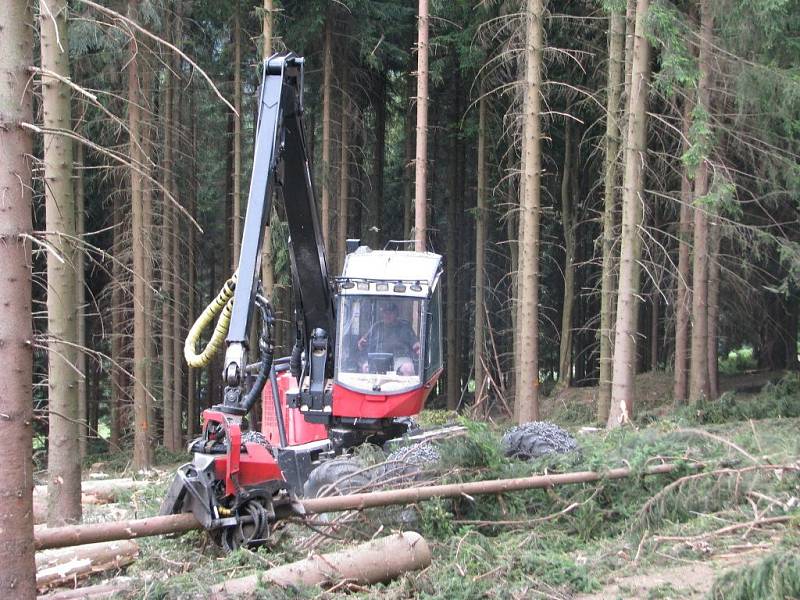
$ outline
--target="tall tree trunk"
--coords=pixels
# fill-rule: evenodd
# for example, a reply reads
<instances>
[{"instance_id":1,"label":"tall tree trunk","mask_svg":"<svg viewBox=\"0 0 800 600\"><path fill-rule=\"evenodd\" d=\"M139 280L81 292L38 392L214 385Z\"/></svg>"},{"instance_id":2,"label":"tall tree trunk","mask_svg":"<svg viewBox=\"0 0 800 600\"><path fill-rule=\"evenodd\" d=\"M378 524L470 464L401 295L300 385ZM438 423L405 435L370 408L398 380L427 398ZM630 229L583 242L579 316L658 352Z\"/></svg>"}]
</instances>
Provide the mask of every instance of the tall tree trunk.
<instances>
[{"instance_id":1,"label":"tall tree trunk","mask_svg":"<svg viewBox=\"0 0 800 600\"><path fill-rule=\"evenodd\" d=\"M155 347L154 324L155 320L153 286L155 285L153 262L154 255L153 214L153 187L150 179L154 175L150 162L153 151L153 124L151 119L153 71L143 62L140 66L143 106L147 109L145 113L140 115L141 146L143 155L142 168L147 176L142 181L142 237L144 261L144 333L146 357L145 362L145 379L149 461L152 465L154 447L158 442L155 424L155 409L152 391L153 387L154 358L157 354Z\"/></svg>"},{"instance_id":2,"label":"tall tree trunk","mask_svg":"<svg viewBox=\"0 0 800 600\"><path fill-rule=\"evenodd\" d=\"M232 271L238 267L241 242L241 228L242 224L241 207L241 179L242 157L241 124L242 120L241 99L241 59L240 1L236 0L234 16L233 32L234 42L234 108L236 112L234 116L234 139L233 143L234 149L232 210L233 226L233 260ZM176 25L176 36L180 25ZM178 120L174 119L175 125L178 126Z\"/></svg>"},{"instance_id":3,"label":"tall tree trunk","mask_svg":"<svg viewBox=\"0 0 800 600\"><path fill-rule=\"evenodd\" d=\"M113 231L112 252L113 256L111 282L111 339L111 382L109 415L110 421L110 445L115 448L119 448L121 436L121 411L124 382L122 366L123 356L122 348L123 334L123 305L122 282L123 268L121 260L124 219L120 194L113 194L113 206L112 211Z\"/></svg>"},{"instance_id":4,"label":"tall tree trunk","mask_svg":"<svg viewBox=\"0 0 800 600\"><path fill-rule=\"evenodd\" d=\"M519 354L516 379L516 402L519 423L539 420L539 348L538 344L539 328L538 324L539 280L539 240L541 168L541 100L543 33L543 0L527 0L526 11L526 31L524 101L524 193L520 199L520 262L518 310L516 335Z\"/></svg>"},{"instance_id":5,"label":"tall tree trunk","mask_svg":"<svg viewBox=\"0 0 800 600\"><path fill-rule=\"evenodd\" d=\"M133 396L134 428L134 449L133 462L135 471L150 469L149 434L149 424L147 418L147 402L146 377L148 340L146 336L145 289L147 285L145 270L144 223L143 210L143 182L141 173L137 170L144 160L141 151L141 133L140 129L142 98L138 69L138 47L134 38L130 41L130 58L128 62L128 124L130 135L129 149L131 160L135 167L130 169L133 269ZM138 0L129 0L129 18L135 21L138 17Z\"/></svg>"},{"instance_id":6,"label":"tall tree trunk","mask_svg":"<svg viewBox=\"0 0 800 600\"><path fill-rule=\"evenodd\" d=\"M44 169L46 212L46 226L49 243L58 259L50 252L47 262L48 363L49 448L48 455L48 526L57 526L81 521L81 486L78 414L78 377L75 369L78 353L75 346L77 339L75 257L76 220L72 177L73 159L72 140L62 135L45 133L44 138ZM67 24L67 1L52 0L40 7L41 63L43 68L65 78L70 78ZM71 131L70 88L60 80L45 76L42 80L42 107L44 128Z\"/></svg>"},{"instance_id":7,"label":"tall tree trunk","mask_svg":"<svg viewBox=\"0 0 800 600\"><path fill-rule=\"evenodd\" d=\"M608 426L613 427L629 421L632 416L636 362L637 306L639 245L637 241L641 224L641 208L643 189L643 165L645 160L647 125L647 98L649 90L649 44L645 36L645 24L649 7L649 0L637 0L630 103L628 113L628 127L626 139L625 166L623 186L622 231L613 364L612 397Z\"/></svg>"},{"instance_id":8,"label":"tall tree trunk","mask_svg":"<svg viewBox=\"0 0 800 600\"><path fill-rule=\"evenodd\" d=\"M281 304L272 296L276 295L274 276L271 230L268 225L265 230L262 248L261 277L262 287L265 295L272 303L275 309ZM261 60L265 60L272 55L273 4L273 0L264 0L263 6L262 35L263 51ZM270 217L270 221L276 218L276 214L273 203L272 213ZM280 312L276 311L276 317L281 318ZM313 152L309 155L313 157ZM276 332L280 329L276 327Z\"/></svg>"},{"instance_id":9,"label":"tall tree trunk","mask_svg":"<svg viewBox=\"0 0 800 600\"><path fill-rule=\"evenodd\" d=\"M386 73L379 73L375 101L375 132L371 181L372 185L372 200L371 205L374 212L372 216L372 247L379 248L384 245L380 242L385 241L383 213L385 146L386 124L386 104L387 100L386 87Z\"/></svg>"},{"instance_id":10,"label":"tall tree trunk","mask_svg":"<svg viewBox=\"0 0 800 600\"><path fill-rule=\"evenodd\" d=\"M176 220L170 200L165 192L162 203L161 242L160 254L161 258L160 278L161 310L162 389L163 409L163 444L170 452L178 449L177 441L174 437L173 368L173 328L172 311L174 310L172 294L171 233L173 224ZM161 107L163 126L163 153L162 186L164 190L171 190L171 174L173 166L173 113L172 109L174 89L173 82L167 72L163 102Z\"/></svg>"},{"instance_id":11,"label":"tall tree trunk","mask_svg":"<svg viewBox=\"0 0 800 600\"><path fill-rule=\"evenodd\" d=\"M341 148L340 156L339 207L337 222L337 234L338 248L337 255L339 259L338 268L342 273L346 254L346 244L349 214L349 179L350 119L350 113L351 107L347 82L348 72L345 68L342 84L342 100L340 144Z\"/></svg>"},{"instance_id":12,"label":"tall tree trunk","mask_svg":"<svg viewBox=\"0 0 800 600\"><path fill-rule=\"evenodd\" d=\"M414 226L415 248L417 252L425 252L427 248L427 134L428 108L428 65L429 15L428 0L419 0L418 8L418 34L417 51L418 55L417 78L417 95L415 173L415 213Z\"/></svg>"},{"instance_id":13,"label":"tall tree trunk","mask_svg":"<svg viewBox=\"0 0 800 600\"><path fill-rule=\"evenodd\" d=\"M331 115L332 93L332 73L333 69L332 52L332 33L334 17L329 9L326 19L324 34L323 91L322 157L321 212L323 242L326 251L330 253L330 195L331 173Z\"/></svg>"},{"instance_id":14,"label":"tall tree trunk","mask_svg":"<svg viewBox=\"0 0 800 600\"><path fill-rule=\"evenodd\" d=\"M194 225L189 224L188 229L188 268L187 312L190 320L194 319L197 291L197 278L196 237ZM189 206L190 215L196 220L197 214L197 203L199 192L198 154L197 147L197 119L192 118L191 131L191 188ZM197 369L187 368L187 437L190 441L195 437L198 411L197 406ZM190 92L190 115L196 114L196 94L193 88Z\"/></svg>"},{"instance_id":15,"label":"tall tree trunk","mask_svg":"<svg viewBox=\"0 0 800 600\"><path fill-rule=\"evenodd\" d=\"M559 365L558 369L559 386L568 387L572 384L572 352L573 338L572 333L573 311L575 292L575 225L574 206L572 197L574 172L573 159L574 152L573 145L573 126L568 116L565 123L565 141L564 160L561 187L561 207L565 249L564 278L564 288L559 355Z\"/></svg>"},{"instance_id":16,"label":"tall tree trunk","mask_svg":"<svg viewBox=\"0 0 800 600\"><path fill-rule=\"evenodd\" d=\"M610 16L608 47L609 51L607 96L606 141L604 184L603 241L603 256L601 285L599 383L598 408L598 421L605 422L608 418L611 398L613 367L613 355L614 305L616 287L614 246L617 203L618 154L621 143L620 117L621 119L620 102L623 80L625 41L625 18L623 13L614 11Z\"/></svg>"},{"instance_id":17,"label":"tall tree trunk","mask_svg":"<svg viewBox=\"0 0 800 600\"><path fill-rule=\"evenodd\" d=\"M458 131L454 130L450 134L451 138L448 164L449 174L447 211L446 209L448 228L446 242L446 259L447 263L446 274L446 354L445 360L446 374L446 401L448 410L456 410L460 393L459 362L457 340L458 335L457 310L457 288L458 244L463 244L464 240L460 235L457 222L457 208L459 201L459 193L457 161L458 149ZM451 118L453 122L458 122L458 114L457 109ZM454 95L460 94L460 90L455 85Z\"/></svg>"},{"instance_id":18,"label":"tall tree trunk","mask_svg":"<svg viewBox=\"0 0 800 600\"><path fill-rule=\"evenodd\" d=\"M173 304L172 311L173 395L173 440L177 450L183 446L182 434L183 430L182 410L183 406L183 339L182 330L183 294L182 270L178 266L183 264L181 247L182 233L180 212L177 207L173 209L173 220L171 229L172 251L172 294ZM182 64L177 54L172 53L172 72L177 79L177 93L173 94L173 104L165 109L173 111L172 121L175 139L178 147L183 147L184 135L181 116L182 94L181 78ZM240 223L236 211L240 204L236 188L242 164L236 165L236 156L237 140L234 134L234 229ZM174 44L180 48L182 44L182 10L181 1L177 0L174 24L175 37ZM180 203L182 194L179 190L177 164L174 164L170 174L170 190L176 202ZM239 137L239 160L241 160L241 141ZM235 244L240 238L234 234ZM238 253L237 245L234 250ZM240 123L238 118L235 123Z\"/></svg>"},{"instance_id":19,"label":"tall tree trunk","mask_svg":"<svg viewBox=\"0 0 800 600\"><path fill-rule=\"evenodd\" d=\"M703 207L696 207L694 219L693 292L690 376L690 400L696 401L702 398L710 398L710 389L708 355L708 303L709 255L708 215ZM708 0L700 0L701 28L699 59L700 78L698 86L698 107L706 114L710 114L711 39L713 24L713 14ZM708 194L708 157L703 157L696 174L694 199L695 203Z\"/></svg>"},{"instance_id":20,"label":"tall tree trunk","mask_svg":"<svg viewBox=\"0 0 800 600\"><path fill-rule=\"evenodd\" d=\"M413 225L414 183L414 162L415 144L414 113L412 108L413 76L410 71L406 77L406 99L409 108L406 110L404 122L404 167L403 172L404 188L403 211L403 229L401 239L408 240L411 234Z\"/></svg>"},{"instance_id":21,"label":"tall tree trunk","mask_svg":"<svg viewBox=\"0 0 800 600\"><path fill-rule=\"evenodd\" d=\"M487 393L486 384L486 372L484 366L486 315L485 301L486 263L486 252L488 224L487 189L486 185L487 175L487 150L486 146L487 124L486 120L487 102L483 85L479 86L481 91L478 103L478 137L477 160L477 204L475 217L476 223L475 271L474 359L475 405L480 405Z\"/></svg>"},{"instance_id":22,"label":"tall tree trunk","mask_svg":"<svg viewBox=\"0 0 800 600\"><path fill-rule=\"evenodd\" d=\"M719 386L717 348L717 337L719 306L720 274L719 254L720 242L720 234L719 225L712 222L709 226L709 263L708 286L708 306L707 319L708 331L707 360L709 384L709 399L716 399L719 395ZM789 346L787 359L791 360L791 356L796 356L796 346Z\"/></svg>"},{"instance_id":23,"label":"tall tree trunk","mask_svg":"<svg viewBox=\"0 0 800 600\"><path fill-rule=\"evenodd\" d=\"M682 166L680 196L681 200L678 239L679 248L676 299L676 318L675 341L673 398L676 403L683 403L687 400L688 367L689 318L691 305L690 270L690 244L692 233L692 188L686 166ZM682 131L682 155L689 149L689 135L693 103L687 99L684 105Z\"/></svg>"},{"instance_id":24,"label":"tall tree trunk","mask_svg":"<svg viewBox=\"0 0 800 600\"><path fill-rule=\"evenodd\" d=\"M79 452L82 460L87 454L89 433L88 424L87 349L86 321L85 276L85 254L80 250L75 253L77 323L76 327L78 352L76 362L76 366L78 373L78 434ZM84 155L82 143L75 143L74 148L74 171L73 186L75 202L75 214L76 240L82 241L85 233L85 192L83 171L84 167Z\"/></svg>"},{"instance_id":25,"label":"tall tree trunk","mask_svg":"<svg viewBox=\"0 0 800 600\"><path fill-rule=\"evenodd\" d=\"M31 248L29 240L33 234L30 157L33 153L31 134L19 124L33 121L32 96L27 69L33 62L33 23L27 0L9 0L0 14L0 78L4 83L0 88L0 195L3 199L0 210L0 304L3 308L3 317L0 321L0 364L7 366L0 371L0 413L6 416L0 420L0 465L0 487L4 495L3 507L0 511L0 541L4 550L0 566L0 594L7 598L33 599L36 595L32 513L33 467L31 456L33 408L32 387L32 319Z\"/></svg>"}]
</instances>

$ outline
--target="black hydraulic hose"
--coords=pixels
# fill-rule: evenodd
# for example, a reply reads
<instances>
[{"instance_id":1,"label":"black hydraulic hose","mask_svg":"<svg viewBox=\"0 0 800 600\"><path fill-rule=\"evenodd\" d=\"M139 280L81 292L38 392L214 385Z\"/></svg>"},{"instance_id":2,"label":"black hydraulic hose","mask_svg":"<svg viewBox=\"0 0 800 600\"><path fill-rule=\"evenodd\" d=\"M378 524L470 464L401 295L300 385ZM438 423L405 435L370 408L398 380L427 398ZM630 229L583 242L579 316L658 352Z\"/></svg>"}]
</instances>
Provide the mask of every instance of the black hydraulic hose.
<instances>
[{"instance_id":1,"label":"black hydraulic hose","mask_svg":"<svg viewBox=\"0 0 800 600\"><path fill-rule=\"evenodd\" d=\"M262 322L262 333L259 342L259 347L261 354L261 363L260 368L255 380L247 393L242 399L241 404L241 408L245 413L249 412L252 407L260 396L268 379L272 369L273 355L273 350L270 337L270 329L272 325L272 317L271 308L269 304L263 296L257 294L256 299L256 304L260 310Z\"/></svg>"},{"instance_id":2,"label":"black hydraulic hose","mask_svg":"<svg viewBox=\"0 0 800 600\"><path fill-rule=\"evenodd\" d=\"M273 366L270 371L269 378L271 386L272 395L275 414L281 448L284 448L288 446L288 442L286 432L286 428L283 416L283 412L279 395L279 390L277 382L276 372L277 366Z\"/></svg>"}]
</instances>

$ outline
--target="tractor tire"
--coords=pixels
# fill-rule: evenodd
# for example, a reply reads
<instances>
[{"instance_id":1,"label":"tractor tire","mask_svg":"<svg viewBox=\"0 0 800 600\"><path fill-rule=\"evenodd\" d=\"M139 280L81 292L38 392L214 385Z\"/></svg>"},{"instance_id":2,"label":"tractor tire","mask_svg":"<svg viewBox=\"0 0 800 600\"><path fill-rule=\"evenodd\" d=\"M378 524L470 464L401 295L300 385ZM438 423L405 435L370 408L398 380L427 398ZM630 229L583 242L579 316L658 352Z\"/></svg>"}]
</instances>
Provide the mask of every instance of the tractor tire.
<instances>
[{"instance_id":1,"label":"tractor tire","mask_svg":"<svg viewBox=\"0 0 800 600\"><path fill-rule=\"evenodd\" d=\"M421 442L399 448L388 455L376 478L379 483L394 487L404 483L409 483L421 479L425 471L438 463L442 459L438 450L431 442Z\"/></svg>"},{"instance_id":2,"label":"tractor tire","mask_svg":"<svg viewBox=\"0 0 800 600\"><path fill-rule=\"evenodd\" d=\"M311 471L303 487L304 497L309 498L357 493L366 489L373 483L375 474L374 470L370 469L359 459L351 456L343 456L323 462Z\"/></svg>"},{"instance_id":3,"label":"tractor tire","mask_svg":"<svg viewBox=\"0 0 800 600\"><path fill-rule=\"evenodd\" d=\"M506 432L502 439L502 447L506 456L525 460L529 460L550 454L564 454L578 449L577 441L565 430L550 422L544 421L534 421L513 427Z\"/></svg>"}]
</instances>

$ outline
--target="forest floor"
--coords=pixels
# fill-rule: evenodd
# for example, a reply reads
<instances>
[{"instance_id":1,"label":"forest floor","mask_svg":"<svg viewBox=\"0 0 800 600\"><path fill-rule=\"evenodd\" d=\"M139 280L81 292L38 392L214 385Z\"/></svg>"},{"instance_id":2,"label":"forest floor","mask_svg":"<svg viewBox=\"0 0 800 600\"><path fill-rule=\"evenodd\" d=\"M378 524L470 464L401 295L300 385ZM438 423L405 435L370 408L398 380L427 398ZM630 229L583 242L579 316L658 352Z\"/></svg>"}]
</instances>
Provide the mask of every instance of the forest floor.
<instances>
[{"instance_id":1,"label":"forest floor","mask_svg":"<svg viewBox=\"0 0 800 600\"><path fill-rule=\"evenodd\" d=\"M128 598L205 598L212 584L305 557L309 552L325 552L398 529L418 530L432 546L433 564L422 572L407 574L391 583L329 592L313 589L259 589L257 598L548 598L553 599L648 598L788 598L800 596L800 435L800 379L793 375L752 394L751 386L776 377L761 375L725 380L726 389L747 388L747 392L727 392L718 402L675 409L667 404L668 386L657 386L658 375L642 375L638 384L650 394L643 400L636 426L611 432L595 428L594 417L577 398L591 398L592 389L572 391L549 400L545 415L576 435L579 451L526 462L504 458L498 444L503 427L467 421L468 436L446 442L441 465L426 479L449 482L628 466L636 472L659 462L680 462L686 468L668 475L631 478L509 494L425 502L408 509L378 509L340 516L321 534L296 522L279 526L267 547L225 555L197 531L177 538L140 539L141 557L123 573L134 580ZM134 492L112 505L87 507L86 522L148 516L156 512L178 457L160 454L161 465L153 475L153 484ZM112 476L124 474L124 457L113 457L94 468ZM431 422L447 420L448 416L437 412L426 416ZM697 461L706 465L701 472L691 467Z\"/></svg>"}]
</instances>

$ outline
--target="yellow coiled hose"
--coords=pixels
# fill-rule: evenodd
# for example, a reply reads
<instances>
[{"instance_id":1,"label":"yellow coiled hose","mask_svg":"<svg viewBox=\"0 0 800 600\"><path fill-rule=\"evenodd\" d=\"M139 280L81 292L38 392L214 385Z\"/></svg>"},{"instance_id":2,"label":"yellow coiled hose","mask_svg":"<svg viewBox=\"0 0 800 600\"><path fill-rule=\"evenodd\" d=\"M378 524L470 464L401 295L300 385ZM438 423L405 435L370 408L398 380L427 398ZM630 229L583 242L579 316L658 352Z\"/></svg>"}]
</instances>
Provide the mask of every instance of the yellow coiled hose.
<instances>
[{"instance_id":1,"label":"yellow coiled hose","mask_svg":"<svg viewBox=\"0 0 800 600\"><path fill-rule=\"evenodd\" d=\"M189 367L200 368L207 365L222 345L228 330L232 311L234 291L238 274L235 274L224 284L218 295L204 310L192 326L186 338L184 348L184 357ZM201 353L197 355L196 347L202 333L218 314L219 316L211 338Z\"/></svg>"}]
</instances>

